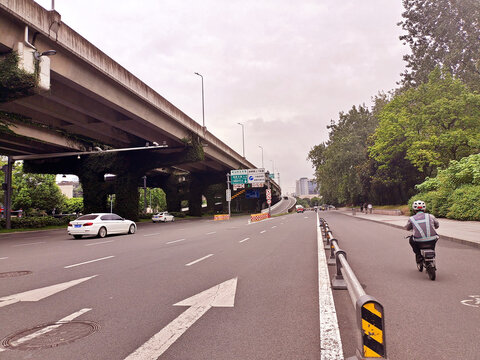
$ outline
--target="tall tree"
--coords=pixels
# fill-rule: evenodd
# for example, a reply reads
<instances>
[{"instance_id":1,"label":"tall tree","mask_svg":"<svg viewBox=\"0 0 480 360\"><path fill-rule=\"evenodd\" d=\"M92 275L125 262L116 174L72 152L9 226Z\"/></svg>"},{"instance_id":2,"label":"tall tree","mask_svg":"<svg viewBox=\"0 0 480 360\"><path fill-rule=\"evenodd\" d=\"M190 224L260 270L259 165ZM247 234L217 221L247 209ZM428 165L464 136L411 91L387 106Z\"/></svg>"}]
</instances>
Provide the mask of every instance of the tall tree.
<instances>
[{"instance_id":1,"label":"tall tree","mask_svg":"<svg viewBox=\"0 0 480 360\"><path fill-rule=\"evenodd\" d=\"M462 80L473 89L480 90L480 1L476 0L402 0L405 10L402 15L404 20L398 23L407 33L399 38L411 47L411 53L404 56L404 59L407 63L407 68L403 75L403 81L404 85L416 86L427 81L429 73L436 67L442 67Z\"/></svg>"},{"instance_id":2,"label":"tall tree","mask_svg":"<svg viewBox=\"0 0 480 360\"><path fill-rule=\"evenodd\" d=\"M22 209L28 213L32 209L45 211L49 213L62 207L64 201L64 197L55 181L55 175L33 174L23 172L23 165L19 163L16 163L13 171L13 185L12 204L13 209Z\"/></svg>"},{"instance_id":3,"label":"tall tree","mask_svg":"<svg viewBox=\"0 0 480 360\"><path fill-rule=\"evenodd\" d=\"M425 176L434 176L438 167L446 168L451 160L457 160L480 151L480 95L469 90L460 80L456 79L447 71L442 71L438 68L430 74L428 82L416 88L412 88L396 96L379 114L380 123L373 137L374 144L369 148L370 156L380 164L379 170L387 168L391 171L399 166L399 172L405 172L405 159Z\"/></svg>"}]
</instances>

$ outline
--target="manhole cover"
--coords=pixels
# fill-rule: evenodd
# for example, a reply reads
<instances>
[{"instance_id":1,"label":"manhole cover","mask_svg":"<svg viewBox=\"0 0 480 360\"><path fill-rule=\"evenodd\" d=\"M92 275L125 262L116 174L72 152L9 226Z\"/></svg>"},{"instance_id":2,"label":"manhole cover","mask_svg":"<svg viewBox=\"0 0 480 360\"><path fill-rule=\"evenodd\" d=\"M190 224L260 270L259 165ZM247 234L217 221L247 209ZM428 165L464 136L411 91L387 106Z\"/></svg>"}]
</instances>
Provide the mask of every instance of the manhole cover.
<instances>
[{"instance_id":1,"label":"manhole cover","mask_svg":"<svg viewBox=\"0 0 480 360\"><path fill-rule=\"evenodd\" d=\"M6 278L22 276L32 274L32 271L11 271L13 272L8 272L0 273L0 278Z\"/></svg>"},{"instance_id":2,"label":"manhole cover","mask_svg":"<svg viewBox=\"0 0 480 360\"><path fill-rule=\"evenodd\" d=\"M40 325L36 327L18 332L3 339L1 343L3 347L12 350L30 350L55 347L73 342L77 340L85 337L99 330L99 325L90 321L71 321L63 324L56 323Z\"/></svg>"}]
</instances>

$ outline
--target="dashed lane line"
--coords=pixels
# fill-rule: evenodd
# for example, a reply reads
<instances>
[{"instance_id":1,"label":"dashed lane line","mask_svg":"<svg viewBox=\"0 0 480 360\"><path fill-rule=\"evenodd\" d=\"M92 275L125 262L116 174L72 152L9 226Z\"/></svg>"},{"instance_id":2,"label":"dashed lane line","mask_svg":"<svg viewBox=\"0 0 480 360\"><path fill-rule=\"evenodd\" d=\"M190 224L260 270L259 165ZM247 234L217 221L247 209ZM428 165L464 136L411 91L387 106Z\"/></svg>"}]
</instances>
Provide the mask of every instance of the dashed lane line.
<instances>
[{"instance_id":1,"label":"dashed lane line","mask_svg":"<svg viewBox=\"0 0 480 360\"><path fill-rule=\"evenodd\" d=\"M214 255L215 254L211 254L207 255L201 258L186 264L184 265L186 266L190 266L202 261Z\"/></svg>"},{"instance_id":2,"label":"dashed lane line","mask_svg":"<svg viewBox=\"0 0 480 360\"><path fill-rule=\"evenodd\" d=\"M266 230L264 230L259 233L261 234L266 233Z\"/></svg>"},{"instance_id":3,"label":"dashed lane line","mask_svg":"<svg viewBox=\"0 0 480 360\"><path fill-rule=\"evenodd\" d=\"M46 243L44 240L43 242L39 242L29 243L14 245L11 247L17 247L26 246L39 244Z\"/></svg>"},{"instance_id":4,"label":"dashed lane line","mask_svg":"<svg viewBox=\"0 0 480 360\"><path fill-rule=\"evenodd\" d=\"M87 264L104 260L109 259L114 257L116 256L108 256L106 257L105 257L88 261L71 265L66 266L64 267L65 269L70 268Z\"/></svg>"},{"instance_id":5,"label":"dashed lane line","mask_svg":"<svg viewBox=\"0 0 480 360\"><path fill-rule=\"evenodd\" d=\"M103 244L108 243L114 242L114 240L110 240L101 242L87 244L84 246L91 246Z\"/></svg>"},{"instance_id":6,"label":"dashed lane line","mask_svg":"<svg viewBox=\"0 0 480 360\"><path fill-rule=\"evenodd\" d=\"M246 238L240 241L238 242L241 243L242 243L250 239L251 238Z\"/></svg>"},{"instance_id":7,"label":"dashed lane line","mask_svg":"<svg viewBox=\"0 0 480 360\"><path fill-rule=\"evenodd\" d=\"M179 240L175 240L165 243L167 244L171 244L183 241L187 240L185 239L177 239Z\"/></svg>"}]
</instances>

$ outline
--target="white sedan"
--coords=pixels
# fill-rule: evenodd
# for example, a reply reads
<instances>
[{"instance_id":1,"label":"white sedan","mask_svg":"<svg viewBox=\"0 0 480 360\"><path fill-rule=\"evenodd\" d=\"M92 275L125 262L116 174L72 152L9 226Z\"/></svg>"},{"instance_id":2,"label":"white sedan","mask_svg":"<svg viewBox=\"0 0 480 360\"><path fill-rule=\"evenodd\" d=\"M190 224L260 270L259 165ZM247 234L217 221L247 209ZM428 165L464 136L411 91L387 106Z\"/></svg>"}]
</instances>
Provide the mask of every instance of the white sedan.
<instances>
[{"instance_id":1,"label":"white sedan","mask_svg":"<svg viewBox=\"0 0 480 360\"><path fill-rule=\"evenodd\" d=\"M79 239L83 236L96 236L103 238L108 234L120 234L118 233L133 234L136 230L136 226L135 222L123 218L118 215L111 213L93 213L91 214L84 215L69 223L67 230L68 234L73 236L75 239Z\"/></svg>"},{"instance_id":2,"label":"white sedan","mask_svg":"<svg viewBox=\"0 0 480 360\"><path fill-rule=\"evenodd\" d=\"M152 216L152 222L159 222L174 221L174 216L170 214L167 212L161 212Z\"/></svg>"}]
</instances>

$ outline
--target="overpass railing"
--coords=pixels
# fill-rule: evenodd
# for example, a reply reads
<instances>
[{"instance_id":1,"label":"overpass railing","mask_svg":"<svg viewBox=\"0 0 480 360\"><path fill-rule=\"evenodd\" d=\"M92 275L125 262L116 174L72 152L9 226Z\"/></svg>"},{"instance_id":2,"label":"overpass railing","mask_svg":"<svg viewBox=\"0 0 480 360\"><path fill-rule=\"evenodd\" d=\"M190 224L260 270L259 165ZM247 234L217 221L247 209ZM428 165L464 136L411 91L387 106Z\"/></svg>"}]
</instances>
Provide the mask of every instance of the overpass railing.
<instances>
[{"instance_id":1,"label":"overpass railing","mask_svg":"<svg viewBox=\"0 0 480 360\"><path fill-rule=\"evenodd\" d=\"M319 224L326 251L330 249L330 254L327 263L332 266L336 266L335 274L332 279L332 289L337 290L348 290L353 306L356 312L358 332L358 344L355 356L348 358L348 360L359 359L387 359L385 337L385 327L384 308L378 300L366 293L348 262L346 252L340 248L338 240L334 238L333 234L325 220L320 218Z\"/></svg>"}]
</instances>

